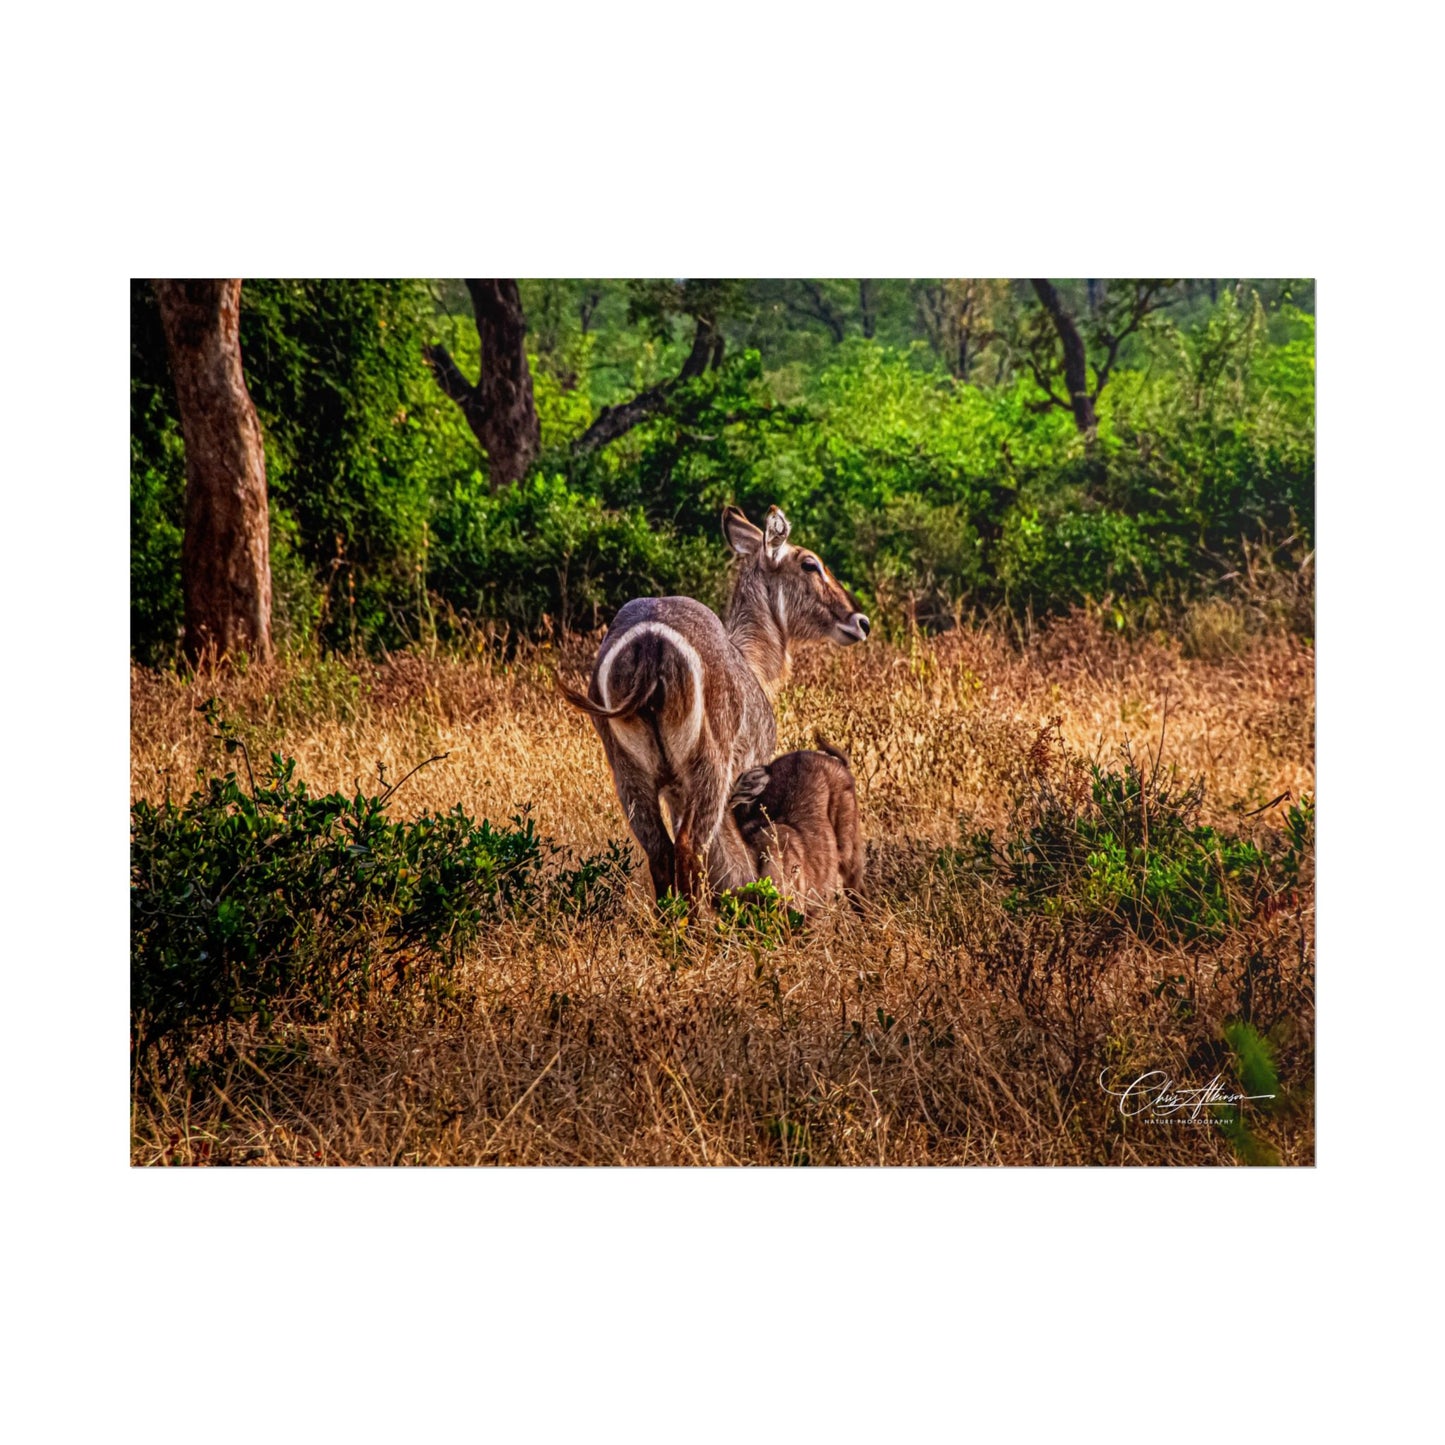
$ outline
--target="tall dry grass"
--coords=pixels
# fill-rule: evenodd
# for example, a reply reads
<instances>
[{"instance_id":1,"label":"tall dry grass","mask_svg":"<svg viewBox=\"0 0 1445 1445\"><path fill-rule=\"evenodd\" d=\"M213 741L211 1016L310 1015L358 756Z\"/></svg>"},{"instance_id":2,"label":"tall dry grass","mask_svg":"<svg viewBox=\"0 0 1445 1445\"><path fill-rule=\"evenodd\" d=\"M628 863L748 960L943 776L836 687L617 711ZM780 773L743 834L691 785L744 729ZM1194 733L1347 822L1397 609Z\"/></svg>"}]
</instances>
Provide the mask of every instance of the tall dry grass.
<instances>
[{"instance_id":1,"label":"tall dry grass","mask_svg":"<svg viewBox=\"0 0 1445 1445\"><path fill-rule=\"evenodd\" d=\"M530 920L498 924L469 955L458 1000L424 1011L397 1008L319 1031L285 1064L243 1051L223 1077L135 1099L132 1149L135 1163L878 1164L1230 1163L1238 1156L1218 1128L1126 1121L1098 1086L1100 1070L1161 1068L1200 1085L1230 1066L1221 1026L1244 1006L1267 1010L1286 1099L1259 1127L1284 1163L1313 1161L1313 886L1214 944L1147 946L1128 935L1068 933L1049 920L1012 919L986 889L961 886L937 860L965 829L1004 828L1041 726L1053 720L1075 751L1106 756L1121 743L1164 748L1166 760L1206 781L1205 822L1267 836L1279 810L1249 816L1274 797L1313 792L1313 652L1290 635L1250 637L1248 645L1200 658L1163 643L1126 643L1082 616L1056 626L1022 652L985 630L804 655L779 701L780 748L805 746L818 727L853 755L870 870L862 913L840 908L778 948L698 922L681 940L656 918L641 869L621 918L599 921ZM554 693L555 674L585 675L589 653L540 648L509 663L409 655L350 669L338 664L188 680L136 670L132 680L132 794L152 798L188 791L197 769L227 766L197 703L216 695L255 756L281 749L315 787L348 789L444 751L396 797L395 813L453 807L501 820L530 802L542 831L580 851L627 834L594 731Z\"/></svg>"}]
</instances>

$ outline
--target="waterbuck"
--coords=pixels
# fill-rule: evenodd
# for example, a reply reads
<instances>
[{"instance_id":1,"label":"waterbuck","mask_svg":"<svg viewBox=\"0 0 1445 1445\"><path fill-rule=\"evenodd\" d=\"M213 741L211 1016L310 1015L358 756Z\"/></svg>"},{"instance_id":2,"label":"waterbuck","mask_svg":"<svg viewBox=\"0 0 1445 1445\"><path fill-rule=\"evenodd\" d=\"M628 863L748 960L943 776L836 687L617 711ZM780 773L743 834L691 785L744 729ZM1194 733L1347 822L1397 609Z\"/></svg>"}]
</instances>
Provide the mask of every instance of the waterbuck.
<instances>
[{"instance_id":1,"label":"waterbuck","mask_svg":"<svg viewBox=\"0 0 1445 1445\"><path fill-rule=\"evenodd\" d=\"M739 561L724 622L700 602L684 597L632 599L619 610L598 654L586 697L563 686L567 699L590 715L600 737L629 828L646 854L658 898L671 888L690 901L753 880L754 867L726 807L736 776L770 758L777 742L772 699L789 672L792 643L821 639L844 645L864 641L870 621L815 553L789 544L790 524L778 506L771 507L762 531L736 506L723 511L722 532ZM664 824L660 803L665 803L673 833Z\"/></svg>"},{"instance_id":2,"label":"waterbuck","mask_svg":"<svg viewBox=\"0 0 1445 1445\"><path fill-rule=\"evenodd\" d=\"M818 751L796 751L779 756L767 765L747 770L738 779L729 802L733 817L759 876L771 878L782 897L806 915L812 907L845 889L856 899L861 889L864 859L854 781L847 755L817 734Z\"/></svg>"}]
</instances>

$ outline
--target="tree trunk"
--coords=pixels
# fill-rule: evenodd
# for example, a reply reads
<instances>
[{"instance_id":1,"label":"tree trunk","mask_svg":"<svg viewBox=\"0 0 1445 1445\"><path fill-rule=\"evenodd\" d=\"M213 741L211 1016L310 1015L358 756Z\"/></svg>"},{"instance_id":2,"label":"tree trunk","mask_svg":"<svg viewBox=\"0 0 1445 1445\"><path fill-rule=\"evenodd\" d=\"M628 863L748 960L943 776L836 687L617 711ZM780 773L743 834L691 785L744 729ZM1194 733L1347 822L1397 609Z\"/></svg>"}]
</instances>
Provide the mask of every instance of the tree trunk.
<instances>
[{"instance_id":1,"label":"tree trunk","mask_svg":"<svg viewBox=\"0 0 1445 1445\"><path fill-rule=\"evenodd\" d=\"M515 279L469 279L465 282L472 300L481 353L480 378L475 386L468 382L444 347L426 347L425 354L443 391L460 406L469 425L488 457L488 479L493 492L522 478L540 447L540 427L535 408L531 375L525 347L526 319Z\"/></svg>"},{"instance_id":2,"label":"tree trunk","mask_svg":"<svg viewBox=\"0 0 1445 1445\"><path fill-rule=\"evenodd\" d=\"M185 655L192 661L242 652L255 661L271 660L269 527L263 439L243 374L239 343L240 279L226 280L155 280L153 284L162 319L184 441L187 481L182 559Z\"/></svg>"},{"instance_id":3,"label":"tree trunk","mask_svg":"<svg viewBox=\"0 0 1445 1445\"><path fill-rule=\"evenodd\" d=\"M858 285L862 332L866 339L873 339L876 331L876 314L874 305L873 284L870 279L859 279Z\"/></svg>"},{"instance_id":4,"label":"tree trunk","mask_svg":"<svg viewBox=\"0 0 1445 1445\"><path fill-rule=\"evenodd\" d=\"M835 344L841 345L847 335L844 319L831 304L819 283L805 280L801 283L812 305L812 314L829 330Z\"/></svg>"},{"instance_id":5,"label":"tree trunk","mask_svg":"<svg viewBox=\"0 0 1445 1445\"><path fill-rule=\"evenodd\" d=\"M1094 433L1097 426L1094 404L1088 391L1086 350L1075 323L1064 307L1055 287L1047 279L1032 279L1032 285L1053 324L1062 344L1065 378L1072 410L1078 431L1086 435Z\"/></svg>"}]
</instances>

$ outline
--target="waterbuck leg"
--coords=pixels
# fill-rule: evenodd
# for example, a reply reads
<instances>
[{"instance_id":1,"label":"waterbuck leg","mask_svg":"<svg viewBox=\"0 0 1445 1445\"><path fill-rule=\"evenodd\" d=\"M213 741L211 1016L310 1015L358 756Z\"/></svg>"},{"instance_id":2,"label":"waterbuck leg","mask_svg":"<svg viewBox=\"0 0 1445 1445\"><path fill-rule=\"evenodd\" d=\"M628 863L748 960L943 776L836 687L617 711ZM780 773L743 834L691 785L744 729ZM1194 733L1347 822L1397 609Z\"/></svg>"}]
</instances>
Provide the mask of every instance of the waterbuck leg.
<instances>
[{"instance_id":1,"label":"waterbuck leg","mask_svg":"<svg viewBox=\"0 0 1445 1445\"><path fill-rule=\"evenodd\" d=\"M690 833L680 828L676 843L675 868L675 890L691 904L701 901L705 888L705 863Z\"/></svg>"},{"instance_id":2,"label":"waterbuck leg","mask_svg":"<svg viewBox=\"0 0 1445 1445\"><path fill-rule=\"evenodd\" d=\"M717 877L709 877L710 865L720 861L728 874L736 872L737 863L726 856L730 852L725 842L720 850L715 845L724 821L730 786L729 778L712 768L700 768L693 775L680 815L676 821L676 873L678 890L691 902L704 900L710 890L732 885Z\"/></svg>"},{"instance_id":3,"label":"waterbuck leg","mask_svg":"<svg viewBox=\"0 0 1445 1445\"><path fill-rule=\"evenodd\" d=\"M655 895L659 901L674 884L676 868L674 843L665 827L654 782L627 765L626 759L610 746L608 750L617 793L631 832L647 857Z\"/></svg>"}]
</instances>

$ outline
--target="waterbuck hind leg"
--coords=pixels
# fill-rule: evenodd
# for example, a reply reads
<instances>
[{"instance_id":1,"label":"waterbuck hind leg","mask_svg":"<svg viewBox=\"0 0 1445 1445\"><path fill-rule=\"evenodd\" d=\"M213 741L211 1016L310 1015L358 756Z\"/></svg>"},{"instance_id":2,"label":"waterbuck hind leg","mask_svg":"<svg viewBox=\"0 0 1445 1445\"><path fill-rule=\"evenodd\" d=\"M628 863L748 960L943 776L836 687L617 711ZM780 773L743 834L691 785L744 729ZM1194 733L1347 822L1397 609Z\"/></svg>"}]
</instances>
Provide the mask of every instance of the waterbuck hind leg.
<instances>
[{"instance_id":1,"label":"waterbuck hind leg","mask_svg":"<svg viewBox=\"0 0 1445 1445\"><path fill-rule=\"evenodd\" d=\"M676 872L678 891L691 902L703 902L714 889L732 885L711 875L712 868L720 868L729 878L741 871L745 882L752 876L732 819L726 819L730 835L719 844L719 835L723 828L730 788L728 776L716 768L705 764L693 769L676 824Z\"/></svg>"},{"instance_id":2,"label":"waterbuck hind leg","mask_svg":"<svg viewBox=\"0 0 1445 1445\"><path fill-rule=\"evenodd\" d=\"M627 759L612 745L607 750L613 773L615 788L630 830L647 858L655 896L660 901L665 893L674 886L676 871L675 847L664 823L654 782L629 765Z\"/></svg>"}]
</instances>

